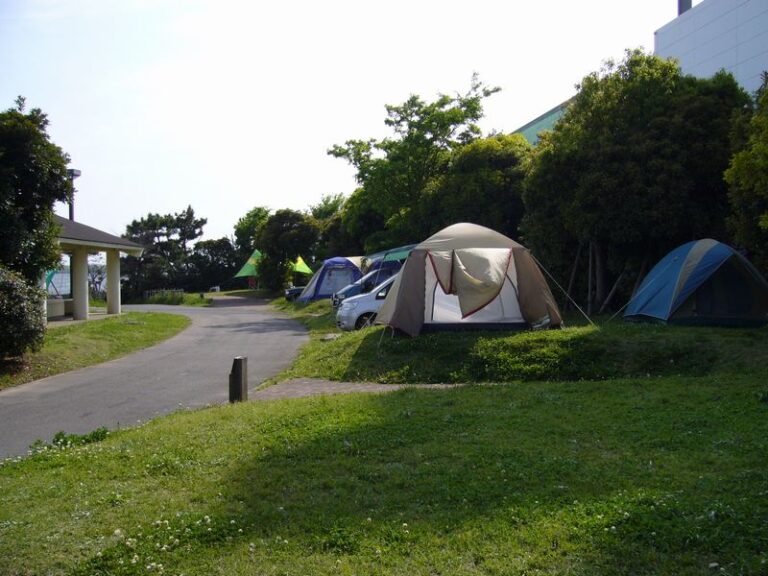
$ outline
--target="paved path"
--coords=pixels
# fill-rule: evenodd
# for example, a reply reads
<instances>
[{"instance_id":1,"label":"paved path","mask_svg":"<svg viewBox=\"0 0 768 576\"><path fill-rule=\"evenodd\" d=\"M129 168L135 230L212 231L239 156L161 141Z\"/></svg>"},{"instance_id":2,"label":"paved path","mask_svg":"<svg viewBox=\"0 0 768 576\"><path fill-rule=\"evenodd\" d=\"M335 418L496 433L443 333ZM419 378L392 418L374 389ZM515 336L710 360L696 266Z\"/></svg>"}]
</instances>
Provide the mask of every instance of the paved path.
<instances>
[{"instance_id":1,"label":"paved path","mask_svg":"<svg viewBox=\"0 0 768 576\"><path fill-rule=\"evenodd\" d=\"M124 306L125 310L153 310L184 314L192 318L192 325L186 330L163 343L119 359L0 391L0 457L25 454L28 446L38 438L49 441L56 432L85 433L101 426L112 428L127 426L185 407L199 407L228 401L228 376L234 356L247 356L249 383L252 389L289 365L299 348L309 338L302 325L281 315L265 303L233 298L216 300L216 306L209 308L162 306Z\"/></svg>"}]
</instances>

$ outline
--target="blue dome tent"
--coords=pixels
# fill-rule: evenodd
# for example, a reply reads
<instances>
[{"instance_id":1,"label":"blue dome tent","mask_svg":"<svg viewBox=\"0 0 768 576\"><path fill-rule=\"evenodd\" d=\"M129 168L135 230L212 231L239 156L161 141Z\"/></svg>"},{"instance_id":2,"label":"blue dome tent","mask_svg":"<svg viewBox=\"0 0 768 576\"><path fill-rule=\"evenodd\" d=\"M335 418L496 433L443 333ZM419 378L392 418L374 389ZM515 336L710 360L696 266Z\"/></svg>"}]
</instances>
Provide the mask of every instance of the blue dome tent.
<instances>
[{"instance_id":1,"label":"blue dome tent","mask_svg":"<svg viewBox=\"0 0 768 576\"><path fill-rule=\"evenodd\" d=\"M768 283L747 259L729 246L710 238L687 243L673 250L658 262L645 278L628 305L624 316L625 320L650 321L675 324L736 325L762 325L768 322Z\"/></svg>"},{"instance_id":2,"label":"blue dome tent","mask_svg":"<svg viewBox=\"0 0 768 576\"><path fill-rule=\"evenodd\" d=\"M314 275L296 300L303 302L307 302L331 297L333 293L338 291L362 277L362 273L358 265L355 261L359 262L359 258L334 257L324 261L322 266Z\"/></svg>"}]
</instances>

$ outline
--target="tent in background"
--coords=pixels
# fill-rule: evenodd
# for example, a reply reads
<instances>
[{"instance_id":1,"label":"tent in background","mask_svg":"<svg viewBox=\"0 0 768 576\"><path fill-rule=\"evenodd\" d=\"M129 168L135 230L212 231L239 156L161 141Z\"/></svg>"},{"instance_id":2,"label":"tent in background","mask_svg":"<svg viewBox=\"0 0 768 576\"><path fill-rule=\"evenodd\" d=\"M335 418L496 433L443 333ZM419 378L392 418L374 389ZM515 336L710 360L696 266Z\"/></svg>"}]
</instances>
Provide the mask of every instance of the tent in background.
<instances>
[{"instance_id":1,"label":"tent in background","mask_svg":"<svg viewBox=\"0 0 768 576\"><path fill-rule=\"evenodd\" d=\"M747 259L727 245L712 239L705 239L686 243L670 252L655 265L645 278L628 305L623 317L627 320L648 321L676 324L729 325L762 325L768 321L768 283Z\"/></svg>"},{"instance_id":2,"label":"tent in background","mask_svg":"<svg viewBox=\"0 0 768 576\"><path fill-rule=\"evenodd\" d=\"M314 273L306 264L301 256L298 256L296 260L292 265L292 272L302 274L311 275Z\"/></svg>"},{"instance_id":3,"label":"tent in background","mask_svg":"<svg viewBox=\"0 0 768 576\"><path fill-rule=\"evenodd\" d=\"M558 327L562 322L559 309L539 268L527 248L503 235L487 228L470 223L460 223L447 227L413 248L388 294L376 318L376 324L386 324L415 337L424 330L440 330L472 327L484 329Z\"/></svg>"},{"instance_id":4,"label":"tent in background","mask_svg":"<svg viewBox=\"0 0 768 576\"><path fill-rule=\"evenodd\" d=\"M314 274L309 282L297 299L299 301L306 302L326 298L330 298L332 294L361 278L362 274L359 266L361 257L334 257L324 261L322 267Z\"/></svg>"},{"instance_id":5,"label":"tent in background","mask_svg":"<svg viewBox=\"0 0 768 576\"><path fill-rule=\"evenodd\" d=\"M363 262L361 268L366 273L374 269L377 265L380 266L384 262L403 262L407 258L411 250L417 245L413 244L403 246L390 249L367 256L363 257Z\"/></svg>"},{"instance_id":6,"label":"tent in background","mask_svg":"<svg viewBox=\"0 0 768 576\"><path fill-rule=\"evenodd\" d=\"M240 270L235 276L236 278L241 277L258 277L258 263L262 256L261 252L256 248Z\"/></svg>"}]
</instances>

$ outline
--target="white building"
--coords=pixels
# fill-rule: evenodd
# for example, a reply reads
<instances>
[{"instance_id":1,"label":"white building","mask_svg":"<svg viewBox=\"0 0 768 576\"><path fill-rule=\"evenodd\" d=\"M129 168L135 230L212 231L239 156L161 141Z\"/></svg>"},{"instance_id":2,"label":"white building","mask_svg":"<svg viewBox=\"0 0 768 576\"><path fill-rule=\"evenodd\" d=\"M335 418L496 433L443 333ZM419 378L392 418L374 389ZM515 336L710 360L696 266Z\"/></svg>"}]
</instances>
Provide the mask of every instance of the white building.
<instances>
[{"instance_id":1,"label":"white building","mask_svg":"<svg viewBox=\"0 0 768 576\"><path fill-rule=\"evenodd\" d=\"M702 78L709 78L722 69L732 73L737 82L750 93L754 93L761 85L763 72L768 70L768 0L702 0L692 7L692 0L678 0L678 16L655 32L655 55L666 58L673 58L679 61L683 73ZM568 104L566 101L514 131L521 133L533 144L537 143L539 131L551 129L563 114Z\"/></svg>"},{"instance_id":2,"label":"white building","mask_svg":"<svg viewBox=\"0 0 768 576\"><path fill-rule=\"evenodd\" d=\"M655 32L655 52L658 56L677 59L684 73L703 78L710 77L722 69L732 73L739 84L752 94L760 86L762 73L768 69L768 0L703 0L691 8L691 0L679 0L679 16Z\"/></svg>"}]
</instances>

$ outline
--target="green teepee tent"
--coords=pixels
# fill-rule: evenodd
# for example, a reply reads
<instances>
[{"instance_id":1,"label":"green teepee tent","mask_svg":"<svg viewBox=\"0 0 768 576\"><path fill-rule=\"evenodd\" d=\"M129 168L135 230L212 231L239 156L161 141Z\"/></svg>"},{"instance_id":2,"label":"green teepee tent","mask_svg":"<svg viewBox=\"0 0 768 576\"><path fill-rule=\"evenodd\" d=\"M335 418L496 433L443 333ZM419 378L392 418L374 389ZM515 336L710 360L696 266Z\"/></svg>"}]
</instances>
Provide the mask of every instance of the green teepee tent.
<instances>
[{"instance_id":1,"label":"green teepee tent","mask_svg":"<svg viewBox=\"0 0 768 576\"><path fill-rule=\"evenodd\" d=\"M262 256L261 252L256 248L247 261L240 270L234 277L258 277L258 263Z\"/></svg>"},{"instance_id":2,"label":"green teepee tent","mask_svg":"<svg viewBox=\"0 0 768 576\"><path fill-rule=\"evenodd\" d=\"M312 276L313 272L306 264L301 256L298 256L296 260L292 266L292 271L296 273L300 273Z\"/></svg>"}]
</instances>

